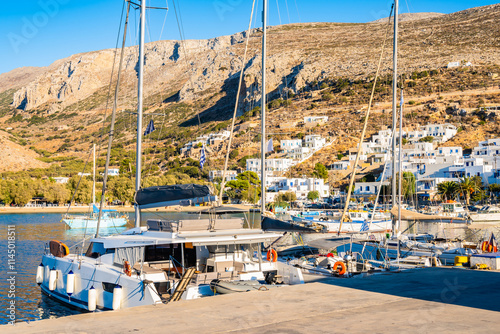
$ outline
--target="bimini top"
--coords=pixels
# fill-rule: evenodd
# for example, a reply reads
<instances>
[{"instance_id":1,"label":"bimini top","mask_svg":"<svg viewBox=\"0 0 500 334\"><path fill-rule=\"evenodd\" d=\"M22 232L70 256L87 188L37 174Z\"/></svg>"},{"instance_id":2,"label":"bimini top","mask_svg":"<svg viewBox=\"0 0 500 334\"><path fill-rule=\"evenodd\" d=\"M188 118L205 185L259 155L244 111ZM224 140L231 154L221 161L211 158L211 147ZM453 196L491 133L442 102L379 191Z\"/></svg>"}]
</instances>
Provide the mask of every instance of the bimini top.
<instances>
[{"instance_id":1,"label":"bimini top","mask_svg":"<svg viewBox=\"0 0 500 334\"><path fill-rule=\"evenodd\" d=\"M136 194L135 201L140 208L143 209L166 206L199 204L216 200L216 196L210 196L210 191L208 186L195 184L184 184L180 185L154 186L140 189Z\"/></svg>"}]
</instances>

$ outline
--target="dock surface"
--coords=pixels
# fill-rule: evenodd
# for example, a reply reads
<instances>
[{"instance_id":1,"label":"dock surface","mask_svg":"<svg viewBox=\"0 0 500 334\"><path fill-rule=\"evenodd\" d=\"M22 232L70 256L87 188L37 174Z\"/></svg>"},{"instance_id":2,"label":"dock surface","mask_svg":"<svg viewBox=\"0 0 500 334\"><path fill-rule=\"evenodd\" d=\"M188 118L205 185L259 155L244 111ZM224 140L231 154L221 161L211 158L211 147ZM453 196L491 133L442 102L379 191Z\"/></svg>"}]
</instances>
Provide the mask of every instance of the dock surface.
<instances>
[{"instance_id":1,"label":"dock surface","mask_svg":"<svg viewBox=\"0 0 500 334\"><path fill-rule=\"evenodd\" d=\"M132 332L143 333L340 333L347 333L418 333L434 332L443 333L491 333L500 331L500 272L447 268L426 268L347 279L326 278L308 284L284 287L267 291L258 291L217 296L188 301L175 302L164 305L148 306L112 311L82 314L54 319L50 319L2 327L2 333L124 333Z\"/></svg>"}]
</instances>

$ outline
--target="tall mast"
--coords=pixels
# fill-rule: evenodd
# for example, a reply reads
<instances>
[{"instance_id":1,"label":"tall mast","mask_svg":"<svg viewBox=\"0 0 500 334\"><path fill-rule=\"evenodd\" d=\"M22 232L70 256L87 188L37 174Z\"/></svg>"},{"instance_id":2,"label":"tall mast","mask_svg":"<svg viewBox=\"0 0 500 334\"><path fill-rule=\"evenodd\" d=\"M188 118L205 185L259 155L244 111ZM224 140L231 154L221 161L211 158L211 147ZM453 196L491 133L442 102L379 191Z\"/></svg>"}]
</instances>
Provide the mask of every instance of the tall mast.
<instances>
[{"instance_id":1,"label":"tall mast","mask_svg":"<svg viewBox=\"0 0 500 334\"><path fill-rule=\"evenodd\" d=\"M266 39L267 9L267 0L263 0L263 6L262 25L263 29L262 46L262 75L261 118L261 215L263 215L265 211L265 204L266 194L265 190L266 176L266 168L265 164L266 144L265 119L266 111L266 74Z\"/></svg>"},{"instance_id":2,"label":"tall mast","mask_svg":"<svg viewBox=\"0 0 500 334\"><path fill-rule=\"evenodd\" d=\"M394 7L394 31L393 54L393 89L392 112L392 128L396 130L397 124L397 60L398 38L398 0L395 0ZM392 206L396 205L396 152L396 141L394 136L392 143ZM392 229L394 235L395 232L395 220L393 220L393 224Z\"/></svg>"},{"instance_id":3,"label":"tall mast","mask_svg":"<svg viewBox=\"0 0 500 334\"><path fill-rule=\"evenodd\" d=\"M141 186L142 154L142 122L143 100L143 85L144 63L144 46L145 30L146 0L142 0L141 3L140 26L139 53L139 63L138 86L138 96L137 119L137 129L136 152L136 177L135 188L136 192L140 190ZM140 228L140 212L139 207L135 203L135 226Z\"/></svg>"},{"instance_id":4,"label":"tall mast","mask_svg":"<svg viewBox=\"0 0 500 334\"><path fill-rule=\"evenodd\" d=\"M95 157L96 150L96 146L94 142L93 147L93 179L92 196L92 203L95 204L96 202L95 194L96 194L95 182L96 170L96 155Z\"/></svg>"}]
</instances>

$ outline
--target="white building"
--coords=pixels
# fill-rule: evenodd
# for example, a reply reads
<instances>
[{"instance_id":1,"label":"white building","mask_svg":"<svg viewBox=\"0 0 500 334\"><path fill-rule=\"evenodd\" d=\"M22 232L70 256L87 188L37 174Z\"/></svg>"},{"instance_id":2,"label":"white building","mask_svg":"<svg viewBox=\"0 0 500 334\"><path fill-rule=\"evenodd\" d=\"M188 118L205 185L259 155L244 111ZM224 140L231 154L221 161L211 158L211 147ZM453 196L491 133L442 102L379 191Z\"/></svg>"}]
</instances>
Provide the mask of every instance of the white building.
<instances>
[{"instance_id":1,"label":"white building","mask_svg":"<svg viewBox=\"0 0 500 334\"><path fill-rule=\"evenodd\" d=\"M304 122L305 124L312 123L318 124L321 123L326 123L328 120L328 116L305 116L304 118Z\"/></svg>"},{"instance_id":2,"label":"white building","mask_svg":"<svg viewBox=\"0 0 500 334\"><path fill-rule=\"evenodd\" d=\"M306 135L304 139L304 146L310 148L314 151L318 150L326 145L326 138L323 138L319 135Z\"/></svg>"},{"instance_id":3,"label":"white building","mask_svg":"<svg viewBox=\"0 0 500 334\"><path fill-rule=\"evenodd\" d=\"M355 185L354 190L354 194L357 195L377 195L378 192L381 185L381 183L379 182L356 182ZM384 181L383 183L382 181L382 186L390 185L389 184L389 182Z\"/></svg>"},{"instance_id":4,"label":"white building","mask_svg":"<svg viewBox=\"0 0 500 334\"><path fill-rule=\"evenodd\" d=\"M341 170L345 170L349 169L350 165L350 161L346 160L341 160L333 163L330 167L331 170L336 170L340 171Z\"/></svg>"},{"instance_id":5,"label":"white building","mask_svg":"<svg viewBox=\"0 0 500 334\"><path fill-rule=\"evenodd\" d=\"M210 170L209 173L209 181L212 182L215 178L219 178L222 179L223 175L223 171L221 170ZM233 170L227 170L226 173L226 181L224 182L228 182L236 179L237 174L238 175L237 171Z\"/></svg>"},{"instance_id":6,"label":"white building","mask_svg":"<svg viewBox=\"0 0 500 334\"><path fill-rule=\"evenodd\" d=\"M288 170L293 164L292 159L280 159L265 159L265 170L268 172L275 172L273 171L281 172L289 171ZM247 159L246 164L246 171L252 171L256 173L260 176L261 170L261 159Z\"/></svg>"},{"instance_id":7,"label":"white building","mask_svg":"<svg viewBox=\"0 0 500 334\"><path fill-rule=\"evenodd\" d=\"M108 176L119 176L119 169L117 168L109 168L108 171Z\"/></svg>"},{"instance_id":8,"label":"white building","mask_svg":"<svg viewBox=\"0 0 500 334\"><path fill-rule=\"evenodd\" d=\"M288 153L292 152L297 148L301 148L302 146L302 140L300 139L293 139L289 140L281 140L280 145L281 149L286 153Z\"/></svg>"},{"instance_id":9,"label":"white building","mask_svg":"<svg viewBox=\"0 0 500 334\"><path fill-rule=\"evenodd\" d=\"M69 177L56 177L52 178L54 179L56 183L67 184L69 181Z\"/></svg>"},{"instance_id":10,"label":"white building","mask_svg":"<svg viewBox=\"0 0 500 334\"><path fill-rule=\"evenodd\" d=\"M432 136L437 143L443 143L447 141L456 135L457 129L454 125L448 124L427 124L429 125L420 126L418 130L414 131L409 131L406 135L407 141L411 143L416 142L425 137Z\"/></svg>"},{"instance_id":11,"label":"white building","mask_svg":"<svg viewBox=\"0 0 500 334\"><path fill-rule=\"evenodd\" d=\"M295 193L298 199L302 200L307 199L307 196L310 191L318 191L321 198L329 197L330 194L329 189L329 185L324 183L324 179L308 178L299 178L271 177L267 180L266 184L270 193L284 192L288 192L290 191Z\"/></svg>"}]
</instances>

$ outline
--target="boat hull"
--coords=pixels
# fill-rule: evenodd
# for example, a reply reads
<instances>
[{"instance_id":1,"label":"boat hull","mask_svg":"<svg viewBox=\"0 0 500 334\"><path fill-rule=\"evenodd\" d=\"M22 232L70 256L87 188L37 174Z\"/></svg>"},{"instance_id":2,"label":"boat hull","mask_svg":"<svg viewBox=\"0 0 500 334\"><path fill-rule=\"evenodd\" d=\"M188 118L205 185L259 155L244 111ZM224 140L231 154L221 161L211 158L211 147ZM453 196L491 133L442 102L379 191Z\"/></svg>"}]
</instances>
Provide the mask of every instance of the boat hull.
<instances>
[{"instance_id":1,"label":"boat hull","mask_svg":"<svg viewBox=\"0 0 500 334\"><path fill-rule=\"evenodd\" d=\"M93 218L82 218L76 217L74 218L64 218L63 221L70 229L97 229L97 219ZM100 228L106 228L121 227L126 226L128 222L126 218L122 217L116 218L102 218L100 222Z\"/></svg>"}]
</instances>

